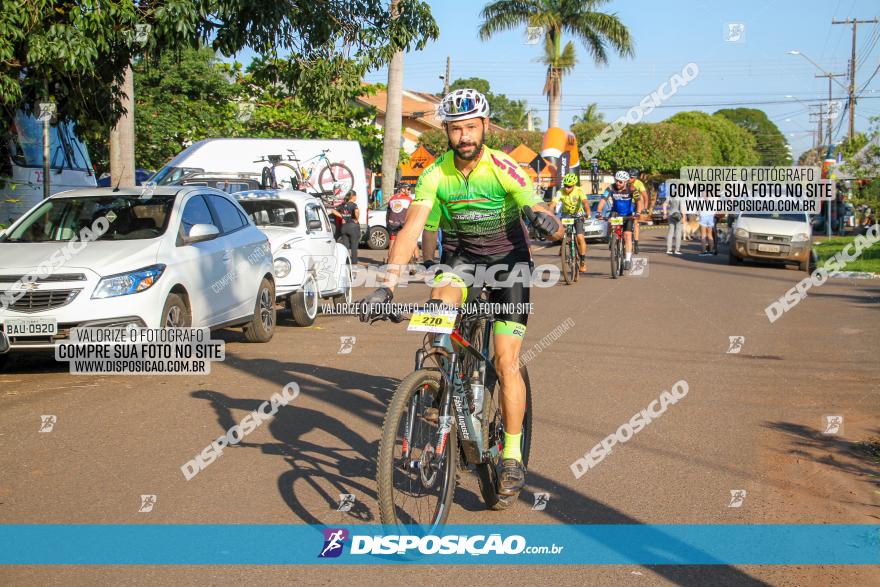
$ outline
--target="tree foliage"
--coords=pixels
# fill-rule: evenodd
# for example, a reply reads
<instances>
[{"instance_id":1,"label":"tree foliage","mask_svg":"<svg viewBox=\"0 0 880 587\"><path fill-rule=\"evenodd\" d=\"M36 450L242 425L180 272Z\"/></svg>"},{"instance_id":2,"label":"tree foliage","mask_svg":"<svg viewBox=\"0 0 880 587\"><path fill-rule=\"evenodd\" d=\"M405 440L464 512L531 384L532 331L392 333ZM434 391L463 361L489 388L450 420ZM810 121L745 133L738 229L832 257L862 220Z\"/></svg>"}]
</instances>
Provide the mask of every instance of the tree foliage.
<instances>
[{"instance_id":1,"label":"tree foliage","mask_svg":"<svg viewBox=\"0 0 880 587\"><path fill-rule=\"evenodd\" d=\"M599 152L598 157L601 168L612 169L636 167L648 174L673 174L677 176L681 167L706 165L712 158L712 140L701 130L680 125L663 122L654 124L645 123L626 126L620 137Z\"/></svg>"},{"instance_id":2,"label":"tree foliage","mask_svg":"<svg viewBox=\"0 0 880 587\"><path fill-rule=\"evenodd\" d=\"M8 127L17 109L31 111L36 103L49 97L56 102L60 118L78 120L83 130L93 122L99 126L113 125L122 113L119 101L123 73L137 53L156 63L165 53L197 48L203 42L228 56L248 47L265 56L287 55L304 69L324 71L325 79L334 80L338 69L351 60L379 68L395 50L418 49L439 33L427 3L421 0L399 0L400 17L392 19L383 0L337 0L332 2L241 0L27 0L0 0L0 126ZM135 41L135 25L148 25L152 28L143 47Z\"/></svg>"},{"instance_id":3,"label":"tree foliage","mask_svg":"<svg viewBox=\"0 0 880 587\"><path fill-rule=\"evenodd\" d=\"M712 159L703 163L707 165L730 166L748 166L757 165L760 160L760 156L756 150L756 141L753 135L723 116L717 115L710 115L704 112L693 111L689 112L680 112L665 120L665 122L702 130L712 142Z\"/></svg>"},{"instance_id":4,"label":"tree foliage","mask_svg":"<svg viewBox=\"0 0 880 587\"><path fill-rule=\"evenodd\" d=\"M224 64L210 48L200 48L165 54L156 63L142 62L135 67L136 154L138 167L156 170L191 143L206 138L230 137L297 138L331 138L355 140L360 142L366 165L377 165L381 157L381 131L371 123L375 113L372 108L361 106L354 99L365 92L360 82L360 67L355 63L329 64L317 59L315 69L303 72L298 62L257 58L243 71L240 64ZM106 134L110 127L105 125L89 136L93 160L101 173L107 166ZM332 84L323 83L321 75L328 67L339 73Z\"/></svg>"},{"instance_id":5,"label":"tree foliage","mask_svg":"<svg viewBox=\"0 0 880 587\"><path fill-rule=\"evenodd\" d=\"M606 121L603 113L599 111L597 103L593 102L585 107L580 115L576 115L573 119L573 123L603 123Z\"/></svg>"},{"instance_id":6,"label":"tree foliage","mask_svg":"<svg viewBox=\"0 0 880 587\"><path fill-rule=\"evenodd\" d=\"M479 31L482 40L487 40L497 33L525 26L543 28L545 32L543 62L548 66L544 89L550 104L549 126L558 126L558 119L562 77L571 71L577 60L574 46L570 41L562 45L562 34L570 35L584 45L596 65L607 65L609 48L622 57L634 56L634 44L629 31L616 14L598 11L610 0L495 0L485 5L480 15L482 20Z\"/></svg>"},{"instance_id":7,"label":"tree foliage","mask_svg":"<svg viewBox=\"0 0 880 587\"><path fill-rule=\"evenodd\" d=\"M791 164L791 157L787 148L787 143L783 135L778 128L767 116L762 110L750 108L720 109L714 114L723 117L752 134L756 142L756 149L760 157L758 165L769 166L786 166Z\"/></svg>"}]
</instances>

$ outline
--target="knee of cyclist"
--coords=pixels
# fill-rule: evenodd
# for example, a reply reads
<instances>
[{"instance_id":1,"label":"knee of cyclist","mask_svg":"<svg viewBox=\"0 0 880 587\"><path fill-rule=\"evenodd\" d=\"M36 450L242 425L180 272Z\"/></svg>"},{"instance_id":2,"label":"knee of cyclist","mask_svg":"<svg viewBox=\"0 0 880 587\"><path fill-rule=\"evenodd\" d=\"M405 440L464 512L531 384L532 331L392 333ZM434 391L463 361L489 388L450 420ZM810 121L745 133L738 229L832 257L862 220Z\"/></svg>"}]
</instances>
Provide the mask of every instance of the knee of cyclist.
<instances>
[{"instance_id":1,"label":"knee of cyclist","mask_svg":"<svg viewBox=\"0 0 880 587\"><path fill-rule=\"evenodd\" d=\"M494 365L497 373L502 382L506 379L511 378L517 375L519 371L519 358L518 353L511 352L507 352L496 355L494 362Z\"/></svg>"}]
</instances>

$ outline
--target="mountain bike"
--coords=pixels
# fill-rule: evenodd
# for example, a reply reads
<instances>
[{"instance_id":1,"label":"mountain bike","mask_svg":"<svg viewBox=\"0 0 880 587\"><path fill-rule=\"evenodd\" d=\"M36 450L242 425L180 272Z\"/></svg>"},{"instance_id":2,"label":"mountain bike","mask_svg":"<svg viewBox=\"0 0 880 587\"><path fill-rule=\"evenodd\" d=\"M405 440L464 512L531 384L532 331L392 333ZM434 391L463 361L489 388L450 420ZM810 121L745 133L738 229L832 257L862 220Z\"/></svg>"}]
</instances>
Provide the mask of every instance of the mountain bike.
<instances>
[{"instance_id":1,"label":"mountain bike","mask_svg":"<svg viewBox=\"0 0 880 587\"><path fill-rule=\"evenodd\" d=\"M581 258L577 245L577 234L576 227L577 217L566 217L561 219L561 223L565 226L565 233L563 237L560 249L560 255L561 271L566 284L571 284L579 280L579 265Z\"/></svg>"},{"instance_id":2,"label":"mountain bike","mask_svg":"<svg viewBox=\"0 0 880 587\"><path fill-rule=\"evenodd\" d=\"M303 162L298 158L293 150L288 149L289 153L285 162L281 155L268 155L254 162L257 163L264 162L270 164L263 167L261 174L261 188L266 189L279 189L279 185L290 184L290 189L306 191L322 198L329 204L338 205L342 199L354 186L354 177L352 171L343 163L331 162L327 156L329 149L323 149L321 153L313 156ZM277 172L278 168L286 169L290 172L279 180ZM316 170L321 163L325 164L316 174Z\"/></svg>"},{"instance_id":3,"label":"mountain bike","mask_svg":"<svg viewBox=\"0 0 880 587\"><path fill-rule=\"evenodd\" d=\"M621 216L613 215L608 219L609 229L609 244L612 280L624 275L625 259L624 249L625 251L623 228L624 221L631 216Z\"/></svg>"},{"instance_id":4,"label":"mountain bike","mask_svg":"<svg viewBox=\"0 0 880 587\"><path fill-rule=\"evenodd\" d=\"M483 500L490 509L501 510L511 507L516 497L501 496L497 491L497 465L502 456L504 433L500 403L500 388L492 357L492 328L495 318L486 302L489 289L484 287L478 300L457 309L434 303L418 307L410 314L409 330L426 332L422 346L415 354L415 369L397 387L385 416L379 448L377 481L381 524L393 526L402 524L433 528L445 523L452 505L459 468L475 467ZM532 428L532 398L528 374L524 366L521 371L526 387L526 409L523 423L521 452L523 465L528 465ZM388 319L400 323L405 314L389 314L370 321Z\"/></svg>"}]
</instances>

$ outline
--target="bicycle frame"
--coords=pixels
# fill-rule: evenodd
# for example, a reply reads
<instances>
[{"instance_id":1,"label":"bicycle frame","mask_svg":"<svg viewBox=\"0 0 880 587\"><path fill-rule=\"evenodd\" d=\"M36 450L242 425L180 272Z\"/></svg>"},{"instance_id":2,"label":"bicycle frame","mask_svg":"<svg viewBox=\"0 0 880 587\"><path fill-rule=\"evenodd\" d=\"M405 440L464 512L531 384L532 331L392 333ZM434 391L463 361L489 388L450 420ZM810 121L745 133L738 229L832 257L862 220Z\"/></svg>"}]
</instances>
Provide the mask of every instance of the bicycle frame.
<instances>
[{"instance_id":1,"label":"bicycle frame","mask_svg":"<svg viewBox=\"0 0 880 587\"><path fill-rule=\"evenodd\" d=\"M496 457L501 451L499 446L486 447L483 443L481 424L470 411L468 394L463 380L459 373L459 367L463 355L455 350L453 343L461 347L463 352L471 355L479 361L481 382L485 384L487 371L497 381L497 374L491 360L488 356L488 347L495 317L484 315L487 319L484 327L482 348L477 349L461 335L460 326L470 319L461 319L457 328L450 334L435 334L432 343L432 350L419 349L416 353L415 366L416 370L424 369L424 362L430 353L439 355L438 363L445 384L445 390L442 394L443 402L440 411L440 420L434 458L441 462L445 455L445 449L454 416L461 449L467 463L472 464L482 463ZM411 447L412 427L416 417L416 401L410 406L406 424L406 436L404 440L404 458L408 459Z\"/></svg>"}]
</instances>

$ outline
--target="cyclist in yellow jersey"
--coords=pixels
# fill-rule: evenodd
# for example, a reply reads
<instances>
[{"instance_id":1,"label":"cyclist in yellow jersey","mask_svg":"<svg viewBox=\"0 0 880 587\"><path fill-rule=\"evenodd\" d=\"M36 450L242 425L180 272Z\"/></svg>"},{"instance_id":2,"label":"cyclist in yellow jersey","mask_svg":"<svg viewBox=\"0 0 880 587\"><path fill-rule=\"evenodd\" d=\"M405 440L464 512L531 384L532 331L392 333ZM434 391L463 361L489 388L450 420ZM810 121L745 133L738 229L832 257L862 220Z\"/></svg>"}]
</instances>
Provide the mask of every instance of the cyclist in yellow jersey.
<instances>
[{"instance_id":1,"label":"cyclist in yellow jersey","mask_svg":"<svg viewBox=\"0 0 880 587\"><path fill-rule=\"evenodd\" d=\"M637 168L633 168L628 171L630 178L629 186L633 193L633 200L637 207L637 216L633 228L633 247L635 255L639 253L639 224L638 219L644 209L648 204L648 193L644 184L639 178L640 172Z\"/></svg>"},{"instance_id":2,"label":"cyclist in yellow jersey","mask_svg":"<svg viewBox=\"0 0 880 587\"><path fill-rule=\"evenodd\" d=\"M584 215L590 215L590 207L585 193L579 185L579 177L573 173L568 173L563 179L563 187L551 204L555 211L563 217L574 217L578 251L580 258L579 269L580 273L587 273L586 261L587 246L584 234Z\"/></svg>"},{"instance_id":3,"label":"cyclist in yellow jersey","mask_svg":"<svg viewBox=\"0 0 880 587\"><path fill-rule=\"evenodd\" d=\"M431 299L455 306L476 298L482 289L482 281L468 288L464 277L492 271L487 283L503 284L492 287L490 301L511 308L511 313L496 313L493 336L495 369L499 378L504 435L503 449L498 468L498 494L515 497L524 486L526 470L522 462L522 424L526 407L526 390L520 369L519 356L527 321L530 279L513 278L516 274L530 276L529 238L520 213L527 206L534 210L533 228L554 241L564 236L563 226L533 189L530 179L516 162L503 152L488 148L483 143L489 124L489 105L484 96L474 89L459 89L445 96L438 108L438 117L444 124L450 148L420 175L407 217L390 253L385 285L360 300L361 320L366 322L381 317L381 306L390 302L399 278L401 265L405 264L424 229L443 231L443 253L441 263L451 271L436 276ZM452 280L447 286L438 284Z\"/></svg>"}]
</instances>

